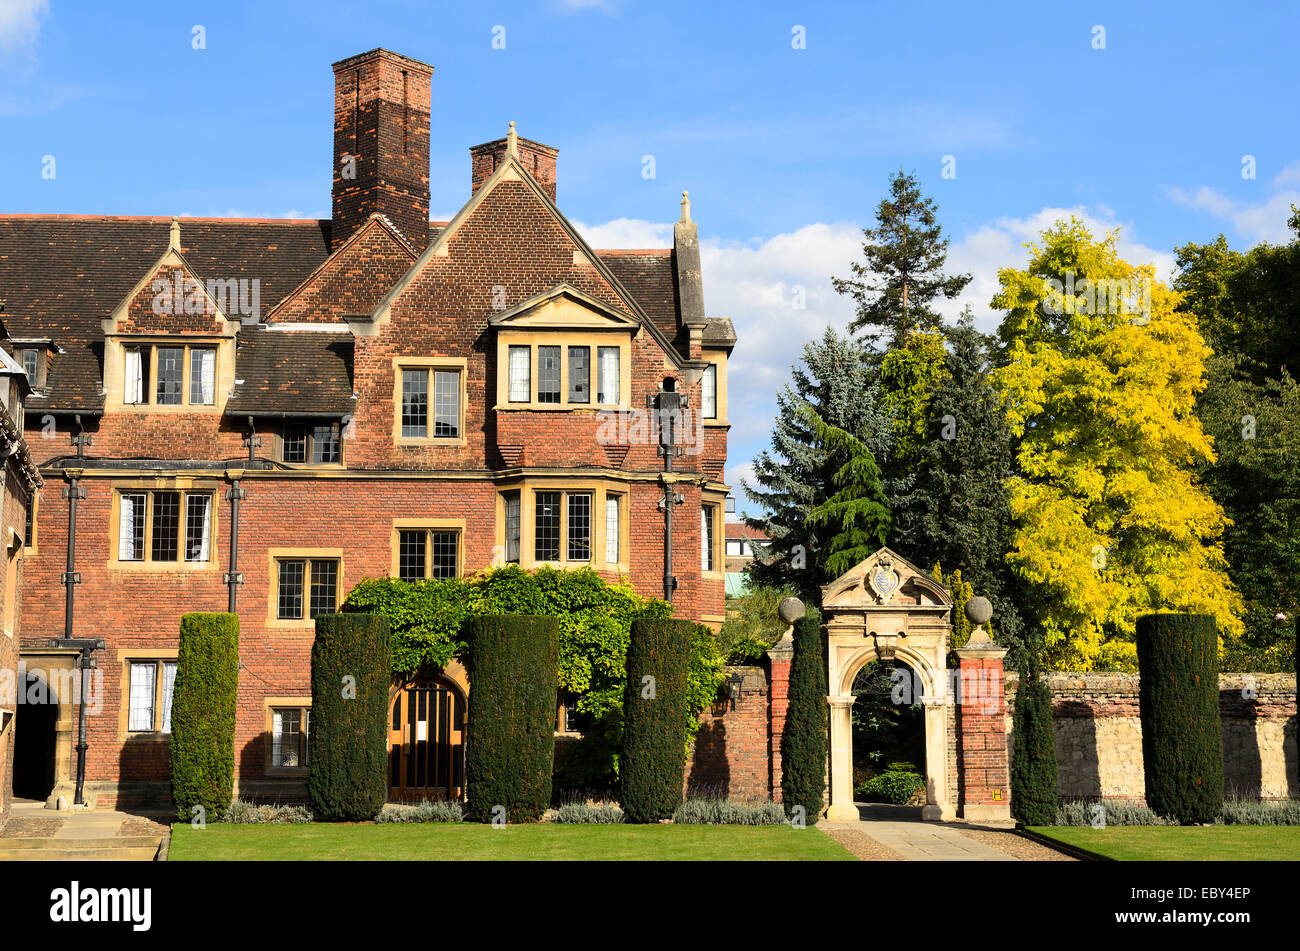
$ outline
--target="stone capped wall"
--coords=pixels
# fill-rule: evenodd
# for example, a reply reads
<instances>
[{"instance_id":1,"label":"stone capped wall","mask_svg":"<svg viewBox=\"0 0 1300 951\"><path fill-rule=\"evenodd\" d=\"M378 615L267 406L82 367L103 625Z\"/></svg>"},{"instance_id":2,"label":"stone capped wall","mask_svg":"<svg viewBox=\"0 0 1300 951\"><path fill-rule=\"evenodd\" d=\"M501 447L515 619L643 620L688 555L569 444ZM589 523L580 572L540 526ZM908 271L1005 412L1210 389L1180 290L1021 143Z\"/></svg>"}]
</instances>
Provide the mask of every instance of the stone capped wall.
<instances>
[{"instance_id":1,"label":"stone capped wall","mask_svg":"<svg viewBox=\"0 0 1300 951\"><path fill-rule=\"evenodd\" d=\"M1053 673L1048 678L1053 702L1059 795L1068 798L1116 798L1144 800L1145 792L1139 700L1139 675L1123 673ZM1296 681L1294 675L1231 673L1220 675L1220 704L1224 758L1225 793L1270 799L1300 796L1296 757ZM1017 675L1007 673L1008 740Z\"/></svg>"}]
</instances>

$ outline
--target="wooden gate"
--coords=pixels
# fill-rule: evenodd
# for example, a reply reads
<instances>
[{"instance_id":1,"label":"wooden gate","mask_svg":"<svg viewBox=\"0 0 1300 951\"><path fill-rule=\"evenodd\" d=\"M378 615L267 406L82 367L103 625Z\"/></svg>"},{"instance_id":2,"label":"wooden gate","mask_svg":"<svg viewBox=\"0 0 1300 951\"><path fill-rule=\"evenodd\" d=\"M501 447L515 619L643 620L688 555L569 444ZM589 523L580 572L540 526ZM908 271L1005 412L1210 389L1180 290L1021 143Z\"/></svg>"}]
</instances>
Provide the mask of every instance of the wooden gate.
<instances>
[{"instance_id":1,"label":"wooden gate","mask_svg":"<svg viewBox=\"0 0 1300 951\"><path fill-rule=\"evenodd\" d=\"M402 687L393 698L390 710L389 765L389 800L417 802L424 800L460 799L463 793L465 701L456 689L444 680L431 679Z\"/></svg>"}]
</instances>

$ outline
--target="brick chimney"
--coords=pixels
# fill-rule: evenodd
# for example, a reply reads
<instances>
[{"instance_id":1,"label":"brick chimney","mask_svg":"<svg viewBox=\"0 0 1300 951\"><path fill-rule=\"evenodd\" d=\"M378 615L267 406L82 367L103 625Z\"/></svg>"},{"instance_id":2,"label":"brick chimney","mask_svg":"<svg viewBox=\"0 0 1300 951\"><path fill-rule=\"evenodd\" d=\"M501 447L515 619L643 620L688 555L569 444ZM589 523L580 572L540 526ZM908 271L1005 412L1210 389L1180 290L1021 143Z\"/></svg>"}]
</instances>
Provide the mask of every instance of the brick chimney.
<instances>
[{"instance_id":1,"label":"brick chimney","mask_svg":"<svg viewBox=\"0 0 1300 951\"><path fill-rule=\"evenodd\" d=\"M419 252L428 244L429 216L431 65L380 48L334 63L335 82L334 165L333 169L331 251L338 249L373 213L383 214Z\"/></svg>"},{"instance_id":2,"label":"brick chimney","mask_svg":"<svg viewBox=\"0 0 1300 951\"><path fill-rule=\"evenodd\" d=\"M552 201L556 201L556 170L558 149L515 135L517 152L521 164L544 189ZM475 193L505 159L510 136L501 139L471 147L472 167L472 185L471 194Z\"/></svg>"}]
</instances>

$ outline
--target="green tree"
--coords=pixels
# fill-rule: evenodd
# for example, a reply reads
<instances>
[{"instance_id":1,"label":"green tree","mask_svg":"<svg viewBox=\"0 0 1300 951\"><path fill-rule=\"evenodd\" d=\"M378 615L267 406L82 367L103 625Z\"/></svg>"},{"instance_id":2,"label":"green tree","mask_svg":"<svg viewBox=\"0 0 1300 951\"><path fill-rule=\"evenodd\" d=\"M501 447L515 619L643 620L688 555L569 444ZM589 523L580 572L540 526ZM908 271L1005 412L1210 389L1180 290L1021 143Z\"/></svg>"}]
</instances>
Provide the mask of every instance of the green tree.
<instances>
[{"instance_id":1,"label":"green tree","mask_svg":"<svg viewBox=\"0 0 1300 951\"><path fill-rule=\"evenodd\" d=\"M803 820L809 825L815 824L822 810L828 740L827 686L819 616L809 614L795 623L794 650L790 671L787 714L780 746L782 761L782 800L787 816L795 818L795 807L803 807Z\"/></svg>"},{"instance_id":2,"label":"green tree","mask_svg":"<svg viewBox=\"0 0 1300 951\"><path fill-rule=\"evenodd\" d=\"M363 821L375 818L387 798L389 688L392 684L390 657L392 638L388 619L376 614L325 614L317 617L311 655L312 707L311 711L308 792L314 815L320 820Z\"/></svg>"},{"instance_id":3,"label":"green tree","mask_svg":"<svg viewBox=\"0 0 1300 951\"><path fill-rule=\"evenodd\" d=\"M1053 711L1049 687L1040 670L1035 651L1023 651L1013 713L1013 756L1011 766L1011 804L1014 817L1025 825L1055 825L1058 770L1055 751Z\"/></svg>"},{"instance_id":4,"label":"green tree","mask_svg":"<svg viewBox=\"0 0 1300 951\"><path fill-rule=\"evenodd\" d=\"M1153 811L1186 824L1212 822L1222 811L1224 790L1216 619L1209 615L1163 613L1143 615L1137 622L1137 649L1139 665L1139 697L1146 799Z\"/></svg>"},{"instance_id":5,"label":"green tree","mask_svg":"<svg viewBox=\"0 0 1300 951\"><path fill-rule=\"evenodd\" d=\"M1207 362L1209 383L1198 399L1197 411L1208 435L1213 438L1218 459L1198 465L1199 478L1230 519L1223 536L1230 577L1244 599L1242 638L1225 640L1224 669L1243 671L1288 672L1292 666L1293 639L1289 619L1300 615L1300 388L1284 368L1274 377L1261 373L1261 366L1243 357L1216 355Z\"/></svg>"},{"instance_id":6,"label":"green tree","mask_svg":"<svg viewBox=\"0 0 1300 951\"><path fill-rule=\"evenodd\" d=\"M835 491L809 511L804 521L811 535L821 538L813 554L821 569L823 583L829 583L868 557L885 543L890 523L888 504L881 483L880 472L869 449L850 433L821 421L810 407L805 406L805 414L808 424L815 432L817 441L835 468L831 475L830 486Z\"/></svg>"},{"instance_id":7,"label":"green tree","mask_svg":"<svg viewBox=\"0 0 1300 951\"><path fill-rule=\"evenodd\" d=\"M1187 244L1176 249L1180 271L1173 286L1184 295L1182 309L1197 316L1202 333L1218 353L1239 353L1260 365L1260 371L1274 377L1284 368L1293 377L1300 377L1300 211L1293 204L1288 224L1294 236L1285 244L1262 243L1243 253L1231 250L1222 235L1207 245Z\"/></svg>"},{"instance_id":8,"label":"green tree","mask_svg":"<svg viewBox=\"0 0 1300 951\"><path fill-rule=\"evenodd\" d=\"M928 410L927 437L914 470L915 480L908 492L891 498L894 519L890 545L921 564L938 562L959 573L975 594L989 598L1005 645L1010 647L1020 634L1021 603L1026 599L1005 558L1011 547L1014 526L1007 483L1013 473L1015 445L990 374L992 340L975 329L969 308L948 334L947 372L937 384Z\"/></svg>"},{"instance_id":9,"label":"green tree","mask_svg":"<svg viewBox=\"0 0 1300 951\"><path fill-rule=\"evenodd\" d=\"M207 822L221 819L229 807L233 794L234 748L239 662L239 616L222 613L189 613L181 617L176 677L174 682L168 753L173 802L180 820L187 822L201 815Z\"/></svg>"},{"instance_id":10,"label":"green tree","mask_svg":"<svg viewBox=\"0 0 1300 951\"><path fill-rule=\"evenodd\" d=\"M881 407L877 377L866 361L862 345L827 328L821 338L804 345L801 362L792 367L792 381L777 394L778 413L771 438L771 449L760 452L754 461L754 480L740 480L744 492L765 510L762 516L745 518L749 526L763 530L770 540L763 557L749 567L751 581L769 587L792 586L807 603L816 603L824 577L811 554L817 546L805 517L827 498L839 463L830 459L804 406L811 405L819 422L854 435L878 460L888 453L892 424Z\"/></svg>"},{"instance_id":11,"label":"green tree","mask_svg":"<svg viewBox=\"0 0 1300 951\"><path fill-rule=\"evenodd\" d=\"M628 653L628 676L623 710L624 722L623 750L620 760L621 806L629 822L653 822L671 817L682 799L685 772L686 736L684 715L687 708L686 662L696 625L678 619L646 619L634 621Z\"/></svg>"},{"instance_id":12,"label":"green tree","mask_svg":"<svg viewBox=\"0 0 1300 951\"><path fill-rule=\"evenodd\" d=\"M876 227L864 229L863 261L851 263L852 278L833 278L834 289L853 298L857 306L850 330L862 331L871 348L879 350L882 339L887 349L901 346L912 328L938 327L941 319L932 307L939 298L954 299L971 280L971 275L949 275L944 272L948 245L937 222L933 200L923 195L915 176L901 170L889 177L889 197L882 199L876 211Z\"/></svg>"},{"instance_id":13,"label":"green tree","mask_svg":"<svg viewBox=\"0 0 1300 951\"><path fill-rule=\"evenodd\" d=\"M790 586L773 588L755 584L743 595L728 602L727 615L716 637L718 653L728 664L750 664L762 661L768 651L783 635L787 627L778 614L779 603L785 598L794 596L798 593Z\"/></svg>"},{"instance_id":14,"label":"green tree","mask_svg":"<svg viewBox=\"0 0 1300 951\"><path fill-rule=\"evenodd\" d=\"M465 627L470 647L467 666L471 684L466 732L466 794L471 814L478 821L489 822L501 816L509 822L536 822L551 802L557 704L558 622L552 617L515 615L485 616L470 618Z\"/></svg>"}]
</instances>

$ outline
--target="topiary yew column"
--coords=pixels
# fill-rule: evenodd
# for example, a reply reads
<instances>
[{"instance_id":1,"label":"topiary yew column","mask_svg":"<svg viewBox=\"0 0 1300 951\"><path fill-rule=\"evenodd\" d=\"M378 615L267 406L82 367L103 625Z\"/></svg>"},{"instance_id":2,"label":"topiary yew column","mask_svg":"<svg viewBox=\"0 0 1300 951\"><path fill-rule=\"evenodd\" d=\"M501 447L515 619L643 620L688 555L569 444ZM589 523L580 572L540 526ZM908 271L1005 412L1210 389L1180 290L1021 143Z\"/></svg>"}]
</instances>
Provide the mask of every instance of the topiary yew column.
<instances>
[{"instance_id":1,"label":"topiary yew column","mask_svg":"<svg viewBox=\"0 0 1300 951\"><path fill-rule=\"evenodd\" d=\"M814 616L803 616L796 621L790 674L788 702L780 749L782 774L781 781L782 801L788 817L795 818L795 808L803 807L803 820L809 825L816 824L823 808L826 779L828 716L826 670L823 656L820 620Z\"/></svg>"},{"instance_id":2,"label":"topiary yew column","mask_svg":"<svg viewBox=\"0 0 1300 951\"><path fill-rule=\"evenodd\" d=\"M1013 735L1014 751L1011 767L1011 804L1014 817L1025 825L1054 825L1056 819L1058 774L1054 741L1054 719L1049 687L1038 666L1027 650L1021 664L1013 715Z\"/></svg>"},{"instance_id":3,"label":"topiary yew column","mask_svg":"<svg viewBox=\"0 0 1300 951\"><path fill-rule=\"evenodd\" d=\"M378 614L324 614L316 617L316 634L311 656L312 702L308 763L308 794L316 819L332 821L362 821L376 818L387 797L387 719L391 673L390 668L391 630L389 621Z\"/></svg>"},{"instance_id":4,"label":"topiary yew column","mask_svg":"<svg viewBox=\"0 0 1300 951\"><path fill-rule=\"evenodd\" d=\"M177 668L172 697L169 749L172 796L179 820L191 821L201 816L206 821L218 821L229 808L233 792L234 746L239 657L238 647L239 627L238 615L222 613L190 613L181 617Z\"/></svg>"},{"instance_id":5,"label":"topiary yew column","mask_svg":"<svg viewBox=\"0 0 1300 951\"><path fill-rule=\"evenodd\" d=\"M627 659L627 678L623 709L624 727L622 753L620 759L621 805L627 821L642 823L670 818L682 800L686 746L687 684L693 621L657 618L639 618L632 621Z\"/></svg>"},{"instance_id":6,"label":"topiary yew column","mask_svg":"<svg viewBox=\"0 0 1300 951\"><path fill-rule=\"evenodd\" d=\"M470 685L466 731L466 790L471 817L484 823L503 818L510 822L537 821L551 802L557 708L558 620L553 617L518 615L472 617L465 624Z\"/></svg>"},{"instance_id":7,"label":"topiary yew column","mask_svg":"<svg viewBox=\"0 0 1300 951\"><path fill-rule=\"evenodd\" d=\"M1221 813L1223 800L1222 739L1219 701L1218 640L1215 619L1210 615L1168 614L1148 614L1137 619L1136 643L1140 677L1139 691L1144 767L1147 803L1154 812L1185 824L1210 822Z\"/></svg>"}]
</instances>

